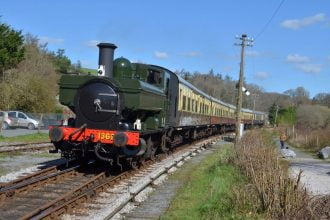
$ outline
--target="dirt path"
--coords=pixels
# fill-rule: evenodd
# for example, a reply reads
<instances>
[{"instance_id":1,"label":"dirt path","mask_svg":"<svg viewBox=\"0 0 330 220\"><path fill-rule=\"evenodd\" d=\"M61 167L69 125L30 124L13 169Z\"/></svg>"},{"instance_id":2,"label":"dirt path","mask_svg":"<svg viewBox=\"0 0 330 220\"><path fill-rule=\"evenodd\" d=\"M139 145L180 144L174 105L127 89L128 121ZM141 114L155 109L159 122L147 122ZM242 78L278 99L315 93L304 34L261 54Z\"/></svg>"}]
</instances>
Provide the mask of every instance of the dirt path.
<instances>
[{"instance_id":1,"label":"dirt path","mask_svg":"<svg viewBox=\"0 0 330 220\"><path fill-rule=\"evenodd\" d=\"M323 195L330 194L330 161L326 160L318 159L312 155L300 151L300 150L293 148L289 146L290 149L293 149L297 156L288 160L291 161L290 168L292 175L297 176L300 170L303 171L301 179L301 183L305 185L307 189L311 192L312 195ZM278 145L279 147L279 142Z\"/></svg>"}]
</instances>

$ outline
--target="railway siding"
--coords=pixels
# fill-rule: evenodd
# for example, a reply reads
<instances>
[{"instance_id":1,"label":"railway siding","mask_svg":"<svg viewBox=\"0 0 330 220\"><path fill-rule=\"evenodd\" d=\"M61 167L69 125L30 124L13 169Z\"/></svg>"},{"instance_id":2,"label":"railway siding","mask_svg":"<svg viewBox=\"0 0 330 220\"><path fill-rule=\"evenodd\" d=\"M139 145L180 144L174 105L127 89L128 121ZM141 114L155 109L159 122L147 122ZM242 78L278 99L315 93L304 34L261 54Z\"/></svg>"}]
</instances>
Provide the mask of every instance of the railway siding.
<instances>
[{"instance_id":1,"label":"railway siding","mask_svg":"<svg viewBox=\"0 0 330 220\"><path fill-rule=\"evenodd\" d=\"M10 152L25 151L32 150L36 150L47 149L53 147L53 144L48 141L49 142L44 142L26 143L22 143L8 144L4 144L0 145L0 153Z\"/></svg>"}]
</instances>

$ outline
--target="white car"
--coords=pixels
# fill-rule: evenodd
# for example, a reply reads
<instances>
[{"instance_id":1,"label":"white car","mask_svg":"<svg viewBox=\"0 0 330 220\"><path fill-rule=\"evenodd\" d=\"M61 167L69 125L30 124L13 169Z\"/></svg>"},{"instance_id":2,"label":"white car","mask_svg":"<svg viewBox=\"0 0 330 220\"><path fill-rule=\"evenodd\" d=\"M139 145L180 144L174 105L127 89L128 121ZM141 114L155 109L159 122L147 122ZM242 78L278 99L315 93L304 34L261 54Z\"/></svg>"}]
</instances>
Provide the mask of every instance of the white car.
<instances>
[{"instance_id":1,"label":"white car","mask_svg":"<svg viewBox=\"0 0 330 220\"><path fill-rule=\"evenodd\" d=\"M2 121L2 129L9 129L12 125L17 124L17 120L19 119L15 118L12 118L8 116L8 112L4 111L0 111L0 124Z\"/></svg>"},{"instance_id":2,"label":"white car","mask_svg":"<svg viewBox=\"0 0 330 220\"><path fill-rule=\"evenodd\" d=\"M10 127L24 127L32 130L38 128L39 124L41 126L40 122L39 121L34 119L30 117L26 114L22 112L16 111L8 111L8 116L11 118L17 119L16 121L15 119L15 124L10 124Z\"/></svg>"}]
</instances>

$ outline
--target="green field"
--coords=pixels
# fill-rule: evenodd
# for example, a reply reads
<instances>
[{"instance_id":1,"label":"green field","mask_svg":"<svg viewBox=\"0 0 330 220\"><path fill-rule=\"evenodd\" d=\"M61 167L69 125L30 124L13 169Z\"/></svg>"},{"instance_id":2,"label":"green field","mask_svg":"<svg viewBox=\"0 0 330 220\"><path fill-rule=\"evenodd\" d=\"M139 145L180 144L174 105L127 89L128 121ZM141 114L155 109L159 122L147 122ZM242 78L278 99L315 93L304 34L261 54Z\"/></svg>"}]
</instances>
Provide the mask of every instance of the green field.
<instances>
[{"instance_id":1,"label":"green field","mask_svg":"<svg viewBox=\"0 0 330 220\"><path fill-rule=\"evenodd\" d=\"M13 142L22 142L26 143L31 142L39 142L50 141L48 133L35 133L37 134L19 135L21 136L9 137L5 137L0 135L0 142L12 143Z\"/></svg>"}]
</instances>

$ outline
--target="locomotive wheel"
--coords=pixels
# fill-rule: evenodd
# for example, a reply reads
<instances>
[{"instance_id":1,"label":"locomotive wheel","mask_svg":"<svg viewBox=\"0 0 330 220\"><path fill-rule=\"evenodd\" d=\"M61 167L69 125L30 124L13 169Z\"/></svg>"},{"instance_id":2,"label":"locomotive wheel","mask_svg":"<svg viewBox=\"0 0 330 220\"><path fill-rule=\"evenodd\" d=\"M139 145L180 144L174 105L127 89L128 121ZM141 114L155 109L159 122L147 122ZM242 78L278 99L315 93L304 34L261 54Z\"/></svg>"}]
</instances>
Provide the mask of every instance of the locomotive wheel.
<instances>
[{"instance_id":1,"label":"locomotive wheel","mask_svg":"<svg viewBox=\"0 0 330 220\"><path fill-rule=\"evenodd\" d=\"M164 153L166 153L169 149L167 145L166 134L163 134L161 140L161 151Z\"/></svg>"},{"instance_id":2,"label":"locomotive wheel","mask_svg":"<svg viewBox=\"0 0 330 220\"><path fill-rule=\"evenodd\" d=\"M135 156L133 159L132 157L129 164L132 169L137 170L139 168L138 163L139 165L138 160Z\"/></svg>"},{"instance_id":3,"label":"locomotive wheel","mask_svg":"<svg viewBox=\"0 0 330 220\"><path fill-rule=\"evenodd\" d=\"M147 141L147 148L146 152L144 156L144 158L151 158L149 159L154 160L155 158L155 152L156 154L157 147L155 147L155 145L152 141L150 136L149 139Z\"/></svg>"}]
</instances>

